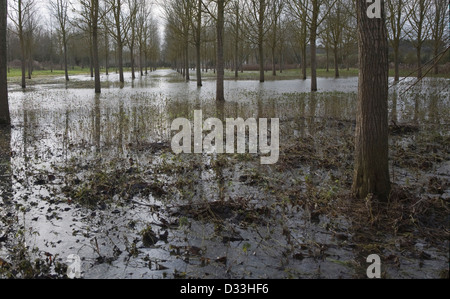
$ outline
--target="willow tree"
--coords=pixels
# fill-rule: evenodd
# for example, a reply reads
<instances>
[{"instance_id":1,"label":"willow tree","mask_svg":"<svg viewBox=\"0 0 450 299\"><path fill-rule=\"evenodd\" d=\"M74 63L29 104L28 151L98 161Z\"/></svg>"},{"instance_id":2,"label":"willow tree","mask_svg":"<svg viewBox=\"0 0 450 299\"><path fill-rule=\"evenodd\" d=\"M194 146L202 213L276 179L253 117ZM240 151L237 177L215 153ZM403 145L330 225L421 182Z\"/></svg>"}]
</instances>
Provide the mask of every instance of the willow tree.
<instances>
[{"instance_id":1,"label":"willow tree","mask_svg":"<svg viewBox=\"0 0 450 299\"><path fill-rule=\"evenodd\" d=\"M381 1L380 9L381 13L380 17L370 18L366 10L371 4L364 1L356 1L357 13L357 22L359 57L359 75L357 109L356 135L355 142L355 159L353 185L352 189L355 196L359 198L364 198L369 194L373 194L380 200L387 200L390 190L390 185L388 159L388 73L389 69L388 60L388 46L387 31L385 23L384 1Z\"/></svg>"},{"instance_id":2,"label":"willow tree","mask_svg":"<svg viewBox=\"0 0 450 299\"><path fill-rule=\"evenodd\" d=\"M8 101L7 78L7 15L7 0L0 0L0 124L10 124L10 119Z\"/></svg>"}]
</instances>

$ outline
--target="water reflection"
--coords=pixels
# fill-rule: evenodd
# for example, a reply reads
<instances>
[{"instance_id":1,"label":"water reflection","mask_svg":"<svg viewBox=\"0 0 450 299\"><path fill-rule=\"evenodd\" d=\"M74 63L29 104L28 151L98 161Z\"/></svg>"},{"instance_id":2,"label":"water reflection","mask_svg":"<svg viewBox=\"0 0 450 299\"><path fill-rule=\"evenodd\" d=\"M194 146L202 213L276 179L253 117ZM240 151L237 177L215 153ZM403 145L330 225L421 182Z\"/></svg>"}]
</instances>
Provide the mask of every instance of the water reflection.
<instances>
[{"instance_id":1,"label":"water reflection","mask_svg":"<svg viewBox=\"0 0 450 299\"><path fill-rule=\"evenodd\" d=\"M321 172L322 156L337 160L346 153L332 152L334 144L346 144L352 133L352 124L355 118L356 96L354 89L355 79L326 80L327 88L337 88L333 92L303 93L297 80L260 83L251 81L227 81L226 102L215 102L213 83L206 80L202 89L197 88L194 82L171 82L172 78L161 78L155 75L135 81L134 87L104 89L102 95L96 95L89 89L62 89L39 90L26 93L11 92L11 116L14 127L9 138L2 132L0 144L8 144L0 153L15 152L14 158L0 155L0 165L11 164L12 171L17 179L16 196L19 200L22 193L32 194L32 200L51 197L47 188L61 186L65 176L62 170L67 165L75 167L73 171L82 182L83 174L105 165L109 165L120 173L138 168L142 169L142 179L146 182L163 183L163 191L170 199L222 201L235 197L254 197L259 200L263 193L256 183L250 181L247 171L253 171L256 178L260 174L285 176L280 178L280 182L292 179L289 175L277 172L259 164L259 158L245 157L231 165L224 164L230 155L208 155L172 156L169 146L172 134L170 127L173 119L183 117L193 121L194 110L202 109L204 119L215 116L225 122L225 118L280 118L280 143L282 150L290 145L298 145L291 167L302 169L304 175L311 174L311 178L318 186L339 171L331 168ZM434 93L426 89L426 83L402 95L403 85L393 90L390 99L390 119L398 123L415 121L422 125L448 123L449 108L448 93ZM36 174L51 174L61 179L53 184L45 184L36 192ZM64 241L66 248L89 250L90 238L78 244L77 235ZM39 220L42 238L52 238L53 223L44 217ZM60 234L69 235L74 228L78 229L79 223L71 227L72 209L61 222L67 222L66 227L61 227ZM146 219L153 216L145 206L144 211L131 221ZM123 226L124 220L118 217L112 225ZM315 162L305 166L305 159L314 156ZM7 176L6 186L11 186L11 177ZM141 200L151 200L151 196L142 196ZM218 256L224 247L217 246ZM330 153L323 150L330 144ZM138 188L141 182L129 186ZM449 83L443 80L438 86Z\"/></svg>"},{"instance_id":2,"label":"water reflection","mask_svg":"<svg viewBox=\"0 0 450 299\"><path fill-rule=\"evenodd\" d=\"M0 125L0 204L5 204L10 202L12 198L11 164L11 152L12 154L10 143L11 145L11 128L8 126L4 126Z\"/></svg>"}]
</instances>

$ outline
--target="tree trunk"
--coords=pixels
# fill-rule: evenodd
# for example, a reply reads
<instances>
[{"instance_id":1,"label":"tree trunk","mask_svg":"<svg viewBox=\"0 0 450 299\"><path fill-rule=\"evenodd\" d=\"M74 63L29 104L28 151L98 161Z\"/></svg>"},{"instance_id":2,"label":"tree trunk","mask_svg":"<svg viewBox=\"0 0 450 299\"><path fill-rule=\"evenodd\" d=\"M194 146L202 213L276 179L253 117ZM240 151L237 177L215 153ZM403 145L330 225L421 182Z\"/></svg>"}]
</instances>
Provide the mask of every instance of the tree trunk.
<instances>
[{"instance_id":1,"label":"tree trunk","mask_svg":"<svg viewBox=\"0 0 450 299\"><path fill-rule=\"evenodd\" d=\"M67 45L66 34L67 33L63 32L63 42L64 58L64 62L65 80L68 81L69 81L68 71L68 67L67 50Z\"/></svg>"},{"instance_id":2,"label":"tree trunk","mask_svg":"<svg viewBox=\"0 0 450 299\"><path fill-rule=\"evenodd\" d=\"M434 67L434 74L437 75L439 74L439 66L437 61L436 61ZM434 47L434 56L436 60L437 58L439 50L439 46L438 45Z\"/></svg>"},{"instance_id":3,"label":"tree trunk","mask_svg":"<svg viewBox=\"0 0 450 299\"><path fill-rule=\"evenodd\" d=\"M216 25L217 33L216 64L217 71L216 90L216 101L225 101L224 92L224 49L223 45L224 41L223 37L224 29L224 20L225 0L217 0L217 23Z\"/></svg>"},{"instance_id":4,"label":"tree trunk","mask_svg":"<svg viewBox=\"0 0 450 299\"><path fill-rule=\"evenodd\" d=\"M33 61L32 54L31 45L28 44L28 57L27 61L28 63L28 79L32 80L32 69Z\"/></svg>"},{"instance_id":5,"label":"tree trunk","mask_svg":"<svg viewBox=\"0 0 450 299\"><path fill-rule=\"evenodd\" d=\"M259 14L258 33L258 48L259 62L260 78L260 82L264 82L265 80L264 67L264 43L263 45L264 39L264 20L265 4L265 0L260 0Z\"/></svg>"},{"instance_id":6,"label":"tree trunk","mask_svg":"<svg viewBox=\"0 0 450 299\"><path fill-rule=\"evenodd\" d=\"M355 146L355 157L354 174L352 190L354 195L358 198L364 198L370 194L375 195L379 200L386 201L389 195L390 189L388 158L388 75L389 68L388 61L388 47L387 32L385 24L384 1L382 1L382 18L369 19L366 12L368 5L365 1L356 1L357 11L357 18L359 57L359 78Z\"/></svg>"},{"instance_id":7,"label":"tree trunk","mask_svg":"<svg viewBox=\"0 0 450 299\"><path fill-rule=\"evenodd\" d=\"M136 78L135 73L135 69L134 52L134 45L133 45L131 46L130 47L130 56L131 56L130 58L131 66L132 80L135 80Z\"/></svg>"},{"instance_id":8,"label":"tree trunk","mask_svg":"<svg viewBox=\"0 0 450 299\"><path fill-rule=\"evenodd\" d=\"M311 91L317 91L317 78L316 69L317 65L316 48L317 26L317 22L319 11L319 5L318 0L312 0L313 8L311 21L310 40L310 44L311 66Z\"/></svg>"},{"instance_id":9,"label":"tree trunk","mask_svg":"<svg viewBox=\"0 0 450 299\"><path fill-rule=\"evenodd\" d=\"M7 0L0 0L0 124L10 125L10 119L8 99L7 78L7 15Z\"/></svg>"},{"instance_id":10,"label":"tree trunk","mask_svg":"<svg viewBox=\"0 0 450 299\"><path fill-rule=\"evenodd\" d=\"M302 50L301 48L302 56L302 79L305 80L307 79L307 37L307 33L306 24L303 24L302 41Z\"/></svg>"},{"instance_id":11,"label":"tree trunk","mask_svg":"<svg viewBox=\"0 0 450 299\"><path fill-rule=\"evenodd\" d=\"M105 41L105 74L108 75L109 75L109 42L108 33L106 29L105 30L105 37L104 35Z\"/></svg>"},{"instance_id":12,"label":"tree trunk","mask_svg":"<svg viewBox=\"0 0 450 299\"><path fill-rule=\"evenodd\" d=\"M417 65L418 69L417 78L419 78L419 80L422 76L422 69L421 52L421 46L420 44L417 48L417 53L416 51L417 57Z\"/></svg>"},{"instance_id":13,"label":"tree trunk","mask_svg":"<svg viewBox=\"0 0 450 299\"><path fill-rule=\"evenodd\" d=\"M21 62L22 82L21 80L22 84L21 85L24 90L26 87L26 58L25 45L24 41L23 34L19 34L22 35L19 37L21 46Z\"/></svg>"},{"instance_id":14,"label":"tree trunk","mask_svg":"<svg viewBox=\"0 0 450 299\"><path fill-rule=\"evenodd\" d=\"M234 69L235 75L234 73L235 78L238 78L239 60L239 42L240 24L239 7L239 3L236 3L235 6L236 12L235 10L236 24L235 40L234 49L234 53L235 63L234 61L235 67L235 71Z\"/></svg>"},{"instance_id":15,"label":"tree trunk","mask_svg":"<svg viewBox=\"0 0 450 299\"><path fill-rule=\"evenodd\" d=\"M394 82L399 82L399 46L397 42L394 46Z\"/></svg>"},{"instance_id":16,"label":"tree trunk","mask_svg":"<svg viewBox=\"0 0 450 299\"><path fill-rule=\"evenodd\" d=\"M200 87L202 86L201 67L201 26L202 14L201 16L202 8L202 0L198 0L197 15L196 42L195 40L196 54L196 68L197 86Z\"/></svg>"},{"instance_id":17,"label":"tree trunk","mask_svg":"<svg viewBox=\"0 0 450 299\"><path fill-rule=\"evenodd\" d=\"M99 8L99 0L93 0L91 5L92 5L91 9L92 13L92 20L93 24L92 29L92 37L93 45L92 43L93 65L95 73L95 93L101 93L100 72L99 54L98 43L98 30Z\"/></svg>"},{"instance_id":18,"label":"tree trunk","mask_svg":"<svg viewBox=\"0 0 450 299\"><path fill-rule=\"evenodd\" d=\"M184 43L185 49L184 53L185 55L185 66L184 64L185 72L185 78L186 82L189 81L190 81L189 66L189 49L188 32L185 32L185 39Z\"/></svg>"},{"instance_id":19,"label":"tree trunk","mask_svg":"<svg viewBox=\"0 0 450 299\"><path fill-rule=\"evenodd\" d=\"M340 76L339 70L338 57L338 49L336 44L333 50L334 52L334 64L335 74L335 78L339 78Z\"/></svg>"},{"instance_id":20,"label":"tree trunk","mask_svg":"<svg viewBox=\"0 0 450 299\"><path fill-rule=\"evenodd\" d=\"M89 58L90 74L91 78L94 78L94 73L93 60L93 50L92 48L93 42L91 37L89 39ZM91 32L93 31L90 31L89 33L90 35L92 34Z\"/></svg>"}]
</instances>

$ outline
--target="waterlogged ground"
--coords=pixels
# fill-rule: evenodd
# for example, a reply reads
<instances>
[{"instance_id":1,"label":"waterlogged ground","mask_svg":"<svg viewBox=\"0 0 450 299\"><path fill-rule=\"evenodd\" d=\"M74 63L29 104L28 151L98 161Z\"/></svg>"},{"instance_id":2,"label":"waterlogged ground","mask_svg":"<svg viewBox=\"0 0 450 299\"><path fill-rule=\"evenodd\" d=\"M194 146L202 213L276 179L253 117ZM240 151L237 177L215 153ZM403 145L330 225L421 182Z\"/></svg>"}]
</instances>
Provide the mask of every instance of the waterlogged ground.
<instances>
[{"instance_id":1,"label":"waterlogged ground","mask_svg":"<svg viewBox=\"0 0 450 299\"><path fill-rule=\"evenodd\" d=\"M393 190L389 205L378 205L370 196L364 200L353 200L350 194L353 160L353 144L357 78L319 79L319 93L308 94L309 81L281 80L262 84L256 81L225 81L227 103L217 105L214 100L215 81L207 79L199 90L194 82L184 83L176 72L161 70L121 87L115 74L103 78L104 88L100 96L93 95L91 78L84 76L73 77L67 85L59 78L40 80L24 93L14 84L9 91L13 127L10 132L3 128L0 137L0 277L62 277L67 268L70 253L81 257L82 278L345 278L366 277L367 255L375 253L381 257L383 278L431 278L448 277L449 250L450 136L449 79L428 79L403 93L414 80L408 79L391 88L390 109L390 161ZM170 147L172 119L183 117L193 120L194 110L202 110L204 117L280 118L280 158L276 165L260 165L260 155L174 155Z\"/></svg>"}]
</instances>

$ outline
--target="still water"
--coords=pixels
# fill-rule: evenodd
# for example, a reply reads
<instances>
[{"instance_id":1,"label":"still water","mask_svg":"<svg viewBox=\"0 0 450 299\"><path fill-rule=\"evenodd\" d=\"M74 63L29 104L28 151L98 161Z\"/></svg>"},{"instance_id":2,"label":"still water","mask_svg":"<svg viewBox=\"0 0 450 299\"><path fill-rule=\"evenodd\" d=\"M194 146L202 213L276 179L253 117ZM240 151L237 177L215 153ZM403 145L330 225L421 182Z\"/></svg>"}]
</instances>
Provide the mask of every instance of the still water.
<instances>
[{"instance_id":1,"label":"still water","mask_svg":"<svg viewBox=\"0 0 450 299\"><path fill-rule=\"evenodd\" d=\"M12 132L2 132L0 139L0 168L2 172L0 198L2 216L12 213L18 217L14 227L21 229L30 248L35 247L37 256L47 252L64 262L67 256L75 254L81 257L83 278L161 278L192 277L217 278L356 277L359 272L352 265L361 259L352 240L351 221L341 213L315 215L312 210L335 193L349 189L352 173L352 148L356 102L357 78L318 79L319 93L309 94L309 80L283 80L267 82L229 80L225 82L226 104L215 104L215 81L206 79L202 88L197 88L195 82L182 82L178 74L169 70L160 70L119 88L116 75L103 76L105 88L99 96L85 86L92 82L88 76L73 76L69 87L57 79L23 92L12 86L10 92ZM171 123L177 116L193 120L193 111L201 109L204 117L280 118L280 162L273 166L260 166L258 155L174 155L170 150ZM391 89L389 118L393 124L411 124L420 128L417 134L391 137L391 147L409 147L433 134L445 141L449 138L448 129L450 122L449 79L427 79L403 94L413 79L407 79ZM417 238L415 247L426 248L433 258L424 262L407 257L396 267L387 268L387 275L391 277L438 277L440 270L448 267L448 240L439 248ZM436 153L441 159L424 171L408 168L407 163L391 163L395 182L419 188L426 178L433 176L448 182L450 175L448 143ZM9 256L6 242L0 249L0 256ZM449 199L450 191L445 187L439 196ZM149 243L145 236L149 230L155 242ZM397 250L386 245L386 255ZM0 233L10 229L3 222ZM284 201L303 203L298 206ZM345 241L335 236L345 235Z\"/></svg>"}]
</instances>

